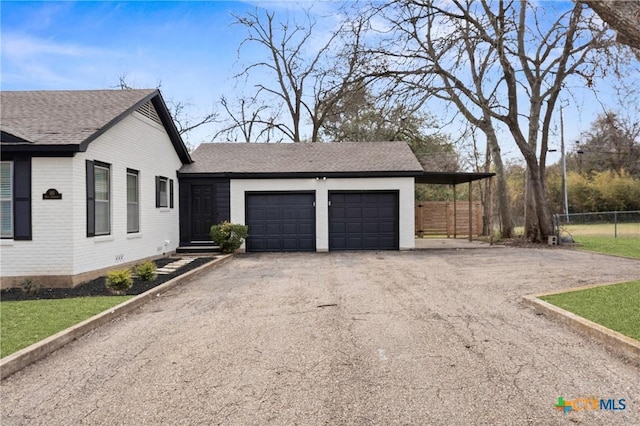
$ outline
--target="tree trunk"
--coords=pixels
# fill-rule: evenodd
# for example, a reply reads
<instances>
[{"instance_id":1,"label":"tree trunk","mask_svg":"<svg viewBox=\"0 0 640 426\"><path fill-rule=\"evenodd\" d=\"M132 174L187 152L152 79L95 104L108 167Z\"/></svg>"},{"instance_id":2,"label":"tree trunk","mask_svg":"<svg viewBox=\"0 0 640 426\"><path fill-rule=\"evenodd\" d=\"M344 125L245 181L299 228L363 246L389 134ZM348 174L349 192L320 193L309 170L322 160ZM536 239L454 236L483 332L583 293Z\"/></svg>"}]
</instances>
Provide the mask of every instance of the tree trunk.
<instances>
[{"instance_id":1,"label":"tree trunk","mask_svg":"<svg viewBox=\"0 0 640 426\"><path fill-rule=\"evenodd\" d=\"M544 180L540 178L539 169L534 169L527 167L525 191L525 238L533 242L542 242L546 240L548 236L553 235L553 227L552 218L549 210L544 187Z\"/></svg>"},{"instance_id":2,"label":"tree trunk","mask_svg":"<svg viewBox=\"0 0 640 426\"><path fill-rule=\"evenodd\" d=\"M502 238L513 238L513 221L510 206L507 185L507 181L501 156L501 152L497 137L492 126L483 126L481 127L487 138L487 143L491 151L491 155L494 161L497 183L496 188L498 205L498 209L502 226L502 230L501 234Z\"/></svg>"},{"instance_id":3,"label":"tree trunk","mask_svg":"<svg viewBox=\"0 0 640 426\"><path fill-rule=\"evenodd\" d=\"M483 207L483 222L482 235L491 236L493 233L491 211L493 206L489 207L493 200L491 195L492 191L492 179L484 179L484 189L483 194L481 191L481 203ZM490 172L491 167L491 151L488 144L486 145L485 160L483 171L486 173ZM474 151L475 149L475 138L474 140Z\"/></svg>"},{"instance_id":4,"label":"tree trunk","mask_svg":"<svg viewBox=\"0 0 640 426\"><path fill-rule=\"evenodd\" d=\"M524 238L530 241L539 241L540 239L539 227L537 218L534 193L532 185L531 172L529 167L527 167L525 175L524 211Z\"/></svg>"},{"instance_id":5,"label":"tree trunk","mask_svg":"<svg viewBox=\"0 0 640 426\"><path fill-rule=\"evenodd\" d=\"M589 6L608 24L617 32L617 41L636 49L640 49L640 3L636 1L618 0L585 0L584 2Z\"/></svg>"},{"instance_id":6,"label":"tree trunk","mask_svg":"<svg viewBox=\"0 0 640 426\"><path fill-rule=\"evenodd\" d=\"M495 134L487 139L492 152L497 180L497 194L499 213L501 218L502 228L502 238L513 238L513 221L510 207L508 190L506 181L506 177L499 147ZM490 143L489 141L493 139Z\"/></svg>"}]
</instances>

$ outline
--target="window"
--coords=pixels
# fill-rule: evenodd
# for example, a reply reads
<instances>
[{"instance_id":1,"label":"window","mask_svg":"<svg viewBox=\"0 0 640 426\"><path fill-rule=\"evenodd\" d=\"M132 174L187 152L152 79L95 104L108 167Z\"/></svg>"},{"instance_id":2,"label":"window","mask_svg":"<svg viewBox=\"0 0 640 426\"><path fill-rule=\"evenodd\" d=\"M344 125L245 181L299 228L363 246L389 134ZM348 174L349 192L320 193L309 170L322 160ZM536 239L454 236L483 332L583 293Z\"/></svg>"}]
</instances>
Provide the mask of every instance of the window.
<instances>
[{"instance_id":1,"label":"window","mask_svg":"<svg viewBox=\"0 0 640 426\"><path fill-rule=\"evenodd\" d=\"M2 161L0 171L0 211L1 233L1 238L13 238L13 162L9 161Z\"/></svg>"},{"instance_id":2,"label":"window","mask_svg":"<svg viewBox=\"0 0 640 426\"><path fill-rule=\"evenodd\" d=\"M110 234L111 221L110 218L111 211L110 210L110 165L102 162L86 160L87 196L87 236L105 235Z\"/></svg>"},{"instance_id":3,"label":"window","mask_svg":"<svg viewBox=\"0 0 640 426\"><path fill-rule=\"evenodd\" d=\"M108 166L98 165L96 164L94 169L95 177L95 235L104 235L110 233L110 170Z\"/></svg>"},{"instance_id":4,"label":"window","mask_svg":"<svg viewBox=\"0 0 640 426\"><path fill-rule=\"evenodd\" d=\"M0 223L1 237L16 240L32 240L31 217L31 157L26 157L16 156L11 159L0 162Z\"/></svg>"},{"instance_id":5,"label":"window","mask_svg":"<svg viewBox=\"0 0 640 426\"><path fill-rule=\"evenodd\" d=\"M168 207L168 179L160 176L159 181L159 207Z\"/></svg>"},{"instance_id":6,"label":"window","mask_svg":"<svg viewBox=\"0 0 640 426\"><path fill-rule=\"evenodd\" d=\"M138 177L138 171L129 169L127 169L127 232L132 233L139 232L139 200Z\"/></svg>"},{"instance_id":7,"label":"window","mask_svg":"<svg viewBox=\"0 0 640 426\"><path fill-rule=\"evenodd\" d=\"M156 208L174 208L173 193L173 180L165 177L160 176L156 176Z\"/></svg>"}]
</instances>

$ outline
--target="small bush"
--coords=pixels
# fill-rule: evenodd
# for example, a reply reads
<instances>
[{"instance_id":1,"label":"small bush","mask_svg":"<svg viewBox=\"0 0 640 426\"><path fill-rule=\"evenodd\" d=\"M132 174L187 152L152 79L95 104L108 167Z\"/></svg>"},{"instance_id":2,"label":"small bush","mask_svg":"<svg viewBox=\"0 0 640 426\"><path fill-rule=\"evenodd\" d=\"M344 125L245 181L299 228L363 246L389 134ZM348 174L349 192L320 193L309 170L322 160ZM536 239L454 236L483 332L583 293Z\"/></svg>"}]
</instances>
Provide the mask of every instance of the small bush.
<instances>
[{"instance_id":1,"label":"small bush","mask_svg":"<svg viewBox=\"0 0 640 426\"><path fill-rule=\"evenodd\" d=\"M107 274L106 282L106 286L108 289L116 294L124 294L131 288L133 284L133 280L131 270L127 269L121 269L112 271Z\"/></svg>"},{"instance_id":2,"label":"small bush","mask_svg":"<svg viewBox=\"0 0 640 426\"><path fill-rule=\"evenodd\" d=\"M219 245L223 253L231 253L237 250L242 244L248 233L248 227L244 225L230 223L225 221L219 224L212 226L210 232L211 237L214 242Z\"/></svg>"},{"instance_id":3,"label":"small bush","mask_svg":"<svg viewBox=\"0 0 640 426\"><path fill-rule=\"evenodd\" d=\"M147 261L135 267L135 273L141 280L146 281L153 281L157 276L157 269L155 263L151 261Z\"/></svg>"},{"instance_id":4,"label":"small bush","mask_svg":"<svg viewBox=\"0 0 640 426\"><path fill-rule=\"evenodd\" d=\"M35 282L30 279L25 279L25 280L21 282L20 287L21 286L23 292L28 295L34 295L39 293L42 287L40 284Z\"/></svg>"}]
</instances>

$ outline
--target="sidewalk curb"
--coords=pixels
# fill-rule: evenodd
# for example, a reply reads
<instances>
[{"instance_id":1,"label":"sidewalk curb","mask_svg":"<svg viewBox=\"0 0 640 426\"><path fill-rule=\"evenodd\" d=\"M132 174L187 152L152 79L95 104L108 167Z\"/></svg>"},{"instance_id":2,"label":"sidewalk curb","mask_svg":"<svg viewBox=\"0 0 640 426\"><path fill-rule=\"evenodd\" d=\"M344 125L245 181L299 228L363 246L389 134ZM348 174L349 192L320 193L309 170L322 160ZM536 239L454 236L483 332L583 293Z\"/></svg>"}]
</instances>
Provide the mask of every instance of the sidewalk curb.
<instances>
[{"instance_id":1,"label":"sidewalk curb","mask_svg":"<svg viewBox=\"0 0 640 426\"><path fill-rule=\"evenodd\" d=\"M233 259L233 254L228 254L213 260L167 282L151 289L108 310L91 317L84 321L59 332L31 345L0 360L0 380L41 359L72 341L77 339L88 332L134 310L180 284L193 278L205 271L223 264Z\"/></svg>"},{"instance_id":2,"label":"sidewalk curb","mask_svg":"<svg viewBox=\"0 0 640 426\"><path fill-rule=\"evenodd\" d=\"M589 320L551 304L538 298L539 297L560 293L562 292L553 292L540 294L522 296L522 302L524 305L534 309L582 333L603 343L614 350L629 358L636 363L640 364L640 342L636 340ZM595 286L585 286L585 288L590 288Z\"/></svg>"}]
</instances>

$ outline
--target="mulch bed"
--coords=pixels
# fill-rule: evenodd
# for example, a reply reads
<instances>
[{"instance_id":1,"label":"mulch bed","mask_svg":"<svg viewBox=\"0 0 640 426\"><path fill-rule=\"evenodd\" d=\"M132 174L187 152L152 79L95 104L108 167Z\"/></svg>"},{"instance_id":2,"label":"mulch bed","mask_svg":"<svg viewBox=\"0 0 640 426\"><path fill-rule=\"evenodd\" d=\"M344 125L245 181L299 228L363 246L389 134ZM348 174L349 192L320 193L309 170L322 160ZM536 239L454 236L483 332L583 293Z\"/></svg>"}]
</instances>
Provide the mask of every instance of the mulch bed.
<instances>
[{"instance_id":1,"label":"mulch bed","mask_svg":"<svg viewBox=\"0 0 640 426\"><path fill-rule=\"evenodd\" d=\"M106 287L105 282L107 277L103 276L79 285L73 288L42 288L34 294L28 294L21 288L14 288L2 290L0 294L1 301L16 301L46 299L56 299L95 296L114 296ZM198 267L214 259L214 257L202 257L197 259L169 274L158 275L155 280L148 282L134 277L134 284L126 294L129 295L138 295L145 292L174 278ZM153 261L159 269L160 268L170 263L180 259L181 258L163 258Z\"/></svg>"}]
</instances>

